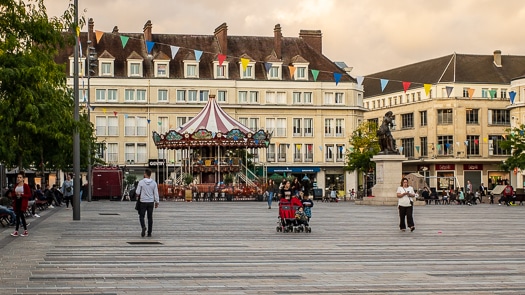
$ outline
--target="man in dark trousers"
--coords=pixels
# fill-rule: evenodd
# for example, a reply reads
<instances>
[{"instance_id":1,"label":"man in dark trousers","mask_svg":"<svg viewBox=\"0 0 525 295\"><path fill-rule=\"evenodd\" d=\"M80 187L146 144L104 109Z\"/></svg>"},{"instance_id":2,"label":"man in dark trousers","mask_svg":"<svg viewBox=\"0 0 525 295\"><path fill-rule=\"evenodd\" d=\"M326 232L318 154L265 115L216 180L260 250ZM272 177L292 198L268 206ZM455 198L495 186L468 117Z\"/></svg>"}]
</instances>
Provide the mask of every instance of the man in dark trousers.
<instances>
[{"instance_id":1,"label":"man in dark trousers","mask_svg":"<svg viewBox=\"0 0 525 295\"><path fill-rule=\"evenodd\" d=\"M153 209L158 208L159 202L159 196L157 183L153 180L151 178L152 171L150 169L146 169L144 173L144 177L139 183L136 190L136 194L139 199L140 197L139 218L140 224L142 229L141 236L144 237L147 229L148 237L151 237L152 232L153 220ZM146 228L144 217L145 217L147 211L148 227Z\"/></svg>"}]
</instances>

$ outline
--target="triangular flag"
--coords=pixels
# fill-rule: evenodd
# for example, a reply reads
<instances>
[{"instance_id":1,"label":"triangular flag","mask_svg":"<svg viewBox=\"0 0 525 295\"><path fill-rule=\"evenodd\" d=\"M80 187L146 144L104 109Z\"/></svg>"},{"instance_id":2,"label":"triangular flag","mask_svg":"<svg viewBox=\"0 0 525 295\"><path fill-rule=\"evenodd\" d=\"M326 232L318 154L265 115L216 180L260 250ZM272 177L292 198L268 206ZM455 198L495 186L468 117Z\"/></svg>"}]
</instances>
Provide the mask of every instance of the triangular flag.
<instances>
[{"instance_id":1,"label":"triangular flag","mask_svg":"<svg viewBox=\"0 0 525 295\"><path fill-rule=\"evenodd\" d=\"M290 73L290 79L294 79L293 78L296 68L294 66L288 66Z\"/></svg>"},{"instance_id":2,"label":"triangular flag","mask_svg":"<svg viewBox=\"0 0 525 295\"><path fill-rule=\"evenodd\" d=\"M160 121L158 121L158 125L161 126L162 124L162 122Z\"/></svg>"},{"instance_id":3,"label":"triangular flag","mask_svg":"<svg viewBox=\"0 0 525 295\"><path fill-rule=\"evenodd\" d=\"M477 146L479 143L479 139L474 139L474 142Z\"/></svg>"},{"instance_id":4,"label":"triangular flag","mask_svg":"<svg viewBox=\"0 0 525 295\"><path fill-rule=\"evenodd\" d=\"M483 138L483 142L485 142L485 143L489 140L486 138L487 137Z\"/></svg>"},{"instance_id":5,"label":"triangular flag","mask_svg":"<svg viewBox=\"0 0 525 295\"><path fill-rule=\"evenodd\" d=\"M336 83L337 86L338 84L339 83L342 76L342 74L340 73L334 73L334 79Z\"/></svg>"},{"instance_id":6,"label":"triangular flag","mask_svg":"<svg viewBox=\"0 0 525 295\"><path fill-rule=\"evenodd\" d=\"M148 54L150 54L152 49L155 44L155 42L151 41L146 41L147 51Z\"/></svg>"},{"instance_id":7,"label":"triangular flag","mask_svg":"<svg viewBox=\"0 0 525 295\"><path fill-rule=\"evenodd\" d=\"M150 124L151 120L149 119L147 119L147 123Z\"/></svg>"},{"instance_id":8,"label":"triangular flag","mask_svg":"<svg viewBox=\"0 0 525 295\"><path fill-rule=\"evenodd\" d=\"M387 85L389 81L390 80L384 79L380 79L381 87L382 92L383 92Z\"/></svg>"},{"instance_id":9,"label":"triangular flag","mask_svg":"<svg viewBox=\"0 0 525 295\"><path fill-rule=\"evenodd\" d=\"M471 88L470 88L466 91L468 91L468 95L471 100L475 91L475 89Z\"/></svg>"},{"instance_id":10,"label":"triangular flag","mask_svg":"<svg viewBox=\"0 0 525 295\"><path fill-rule=\"evenodd\" d=\"M430 91L432 86L431 84L424 84L424 88L426 96L428 97L430 95Z\"/></svg>"},{"instance_id":11,"label":"triangular flag","mask_svg":"<svg viewBox=\"0 0 525 295\"><path fill-rule=\"evenodd\" d=\"M420 146L415 146L417 152L419 153L420 149Z\"/></svg>"},{"instance_id":12,"label":"triangular flag","mask_svg":"<svg viewBox=\"0 0 525 295\"><path fill-rule=\"evenodd\" d=\"M311 71L314 81L314 83L317 79L319 72L319 70L312 69Z\"/></svg>"},{"instance_id":13,"label":"triangular flag","mask_svg":"<svg viewBox=\"0 0 525 295\"><path fill-rule=\"evenodd\" d=\"M496 91L497 90L493 89L489 91L491 99L494 99L496 96Z\"/></svg>"},{"instance_id":14,"label":"triangular flag","mask_svg":"<svg viewBox=\"0 0 525 295\"><path fill-rule=\"evenodd\" d=\"M124 114L124 116L127 120L128 117L128 114Z\"/></svg>"},{"instance_id":15,"label":"triangular flag","mask_svg":"<svg viewBox=\"0 0 525 295\"><path fill-rule=\"evenodd\" d=\"M470 142L466 141L463 143L467 146L470 144L468 143Z\"/></svg>"},{"instance_id":16,"label":"triangular flag","mask_svg":"<svg viewBox=\"0 0 525 295\"><path fill-rule=\"evenodd\" d=\"M203 51L198 50L194 50L195 58L197 62L199 62L201 57L203 53Z\"/></svg>"},{"instance_id":17,"label":"triangular flag","mask_svg":"<svg viewBox=\"0 0 525 295\"><path fill-rule=\"evenodd\" d=\"M242 58L240 59L243 71L246 71L248 65L250 60L245 58Z\"/></svg>"},{"instance_id":18,"label":"triangular flag","mask_svg":"<svg viewBox=\"0 0 525 295\"><path fill-rule=\"evenodd\" d=\"M356 78L358 86L361 86L364 80L364 76L357 76Z\"/></svg>"},{"instance_id":19,"label":"triangular flag","mask_svg":"<svg viewBox=\"0 0 525 295\"><path fill-rule=\"evenodd\" d=\"M102 110L105 115L107 111L107 110L108 109L104 108Z\"/></svg>"},{"instance_id":20,"label":"triangular flag","mask_svg":"<svg viewBox=\"0 0 525 295\"><path fill-rule=\"evenodd\" d=\"M513 104L515 99L516 93L515 91L511 91L509 92L510 100L511 104Z\"/></svg>"},{"instance_id":21,"label":"triangular flag","mask_svg":"<svg viewBox=\"0 0 525 295\"><path fill-rule=\"evenodd\" d=\"M441 149L441 144L437 144L437 150L440 151Z\"/></svg>"},{"instance_id":22,"label":"triangular flag","mask_svg":"<svg viewBox=\"0 0 525 295\"><path fill-rule=\"evenodd\" d=\"M319 148L322 152L323 151L323 147L321 146L319 146Z\"/></svg>"},{"instance_id":23,"label":"triangular flag","mask_svg":"<svg viewBox=\"0 0 525 295\"><path fill-rule=\"evenodd\" d=\"M113 114L114 112L114 116L117 116L118 112L114 111Z\"/></svg>"},{"instance_id":24,"label":"triangular flag","mask_svg":"<svg viewBox=\"0 0 525 295\"><path fill-rule=\"evenodd\" d=\"M361 153L363 152L364 148L362 147L359 148L359 149Z\"/></svg>"},{"instance_id":25,"label":"triangular flag","mask_svg":"<svg viewBox=\"0 0 525 295\"><path fill-rule=\"evenodd\" d=\"M403 87L405 94L406 92L410 86L411 84L411 82L402 82Z\"/></svg>"},{"instance_id":26,"label":"triangular flag","mask_svg":"<svg viewBox=\"0 0 525 295\"><path fill-rule=\"evenodd\" d=\"M126 45L129 39L129 37L125 36L120 36L121 41L123 49L124 48L125 48Z\"/></svg>"},{"instance_id":27,"label":"triangular flag","mask_svg":"<svg viewBox=\"0 0 525 295\"><path fill-rule=\"evenodd\" d=\"M403 146L400 146L398 149L400 153L402 153L404 148Z\"/></svg>"},{"instance_id":28,"label":"triangular flag","mask_svg":"<svg viewBox=\"0 0 525 295\"><path fill-rule=\"evenodd\" d=\"M104 32L102 31L95 30L96 40L98 44L101 38L104 34Z\"/></svg>"},{"instance_id":29,"label":"triangular flag","mask_svg":"<svg viewBox=\"0 0 525 295\"><path fill-rule=\"evenodd\" d=\"M179 47L177 46L170 46L172 59L174 59L179 49Z\"/></svg>"},{"instance_id":30,"label":"triangular flag","mask_svg":"<svg viewBox=\"0 0 525 295\"><path fill-rule=\"evenodd\" d=\"M451 92L452 94L453 87L451 86L446 86L447 97L450 98Z\"/></svg>"},{"instance_id":31,"label":"triangular flag","mask_svg":"<svg viewBox=\"0 0 525 295\"><path fill-rule=\"evenodd\" d=\"M266 72L268 73L270 70L272 66L272 63L265 62L264 64Z\"/></svg>"},{"instance_id":32,"label":"triangular flag","mask_svg":"<svg viewBox=\"0 0 525 295\"><path fill-rule=\"evenodd\" d=\"M220 65L221 67L226 58L226 55L222 54L218 54L219 67Z\"/></svg>"}]
</instances>

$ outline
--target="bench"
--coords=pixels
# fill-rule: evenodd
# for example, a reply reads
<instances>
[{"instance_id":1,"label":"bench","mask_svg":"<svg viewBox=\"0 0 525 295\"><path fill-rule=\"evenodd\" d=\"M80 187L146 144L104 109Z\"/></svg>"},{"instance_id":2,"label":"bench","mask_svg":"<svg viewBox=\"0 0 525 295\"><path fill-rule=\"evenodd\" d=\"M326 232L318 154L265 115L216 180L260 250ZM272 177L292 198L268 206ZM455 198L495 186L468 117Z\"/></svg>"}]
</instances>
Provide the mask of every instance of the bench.
<instances>
[{"instance_id":1,"label":"bench","mask_svg":"<svg viewBox=\"0 0 525 295\"><path fill-rule=\"evenodd\" d=\"M0 222L2 225L2 227L8 226L10 223L10 215L6 213L0 213Z\"/></svg>"}]
</instances>

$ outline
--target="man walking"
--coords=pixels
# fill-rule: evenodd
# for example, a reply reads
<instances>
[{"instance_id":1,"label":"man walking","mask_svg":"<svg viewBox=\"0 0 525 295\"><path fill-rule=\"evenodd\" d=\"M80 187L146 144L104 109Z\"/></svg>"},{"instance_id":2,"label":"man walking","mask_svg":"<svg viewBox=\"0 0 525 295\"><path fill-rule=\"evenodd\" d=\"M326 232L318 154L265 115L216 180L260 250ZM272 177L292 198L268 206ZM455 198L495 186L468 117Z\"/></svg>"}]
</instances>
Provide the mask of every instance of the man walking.
<instances>
[{"instance_id":1,"label":"man walking","mask_svg":"<svg viewBox=\"0 0 525 295\"><path fill-rule=\"evenodd\" d=\"M157 184L155 181L150 178L152 172L150 169L146 169L144 173L144 177L139 183L136 190L136 194L140 201L139 214L139 219L142 230L141 232L141 236L144 237L146 233L146 229L148 233L148 237L151 237L153 222L153 209L158 208L159 202L159 196ZM147 229L144 220L146 212L147 212L148 225Z\"/></svg>"}]
</instances>

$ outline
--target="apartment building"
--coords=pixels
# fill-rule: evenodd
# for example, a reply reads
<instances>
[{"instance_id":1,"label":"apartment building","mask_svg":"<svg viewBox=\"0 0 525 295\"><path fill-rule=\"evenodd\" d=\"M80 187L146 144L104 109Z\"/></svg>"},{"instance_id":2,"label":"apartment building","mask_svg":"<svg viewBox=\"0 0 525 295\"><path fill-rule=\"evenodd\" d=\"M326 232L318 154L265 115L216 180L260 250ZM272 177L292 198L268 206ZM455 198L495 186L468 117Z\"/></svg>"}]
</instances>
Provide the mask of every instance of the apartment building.
<instances>
[{"instance_id":1,"label":"apartment building","mask_svg":"<svg viewBox=\"0 0 525 295\"><path fill-rule=\"evenodd\" d=\"M499 144L505 137L509 128L518 122L515 120L524 114L512 115L517 111L510 101L512 79L522 76L525 71L525 56L505 56L497 49L492 55L453 54L385 71L367 76L364 80L365 99L364 106L370 111L365 114L365 119L381 123L385 112L390 111L394 112L396 125L392 133L400 152L408 158L403 164L403 174L418 173L425 175L430 186L439 190L451 187L463 187L467 180L471 181L476 189L482 183L490 187L509 179L514 186L523 187L523 182L518 183L513 172L502 171L499 165L509 156L510 150L502 149Z\"/></svg>"},{"instance_id":2,"label":"apartment building","mask_svg":"<svg viewBox=\"0 0 525 295\"><path fill-rule=\"evenodd\" d=\"M252 149L260 174L285 173L309 178L321 187L337 185L339 189L347 191L356 185L356 175L344 171L348 137L363 118L364 111L362 89L344 66L339 66L322 54L322 32L315 30L301 30L298 37L283 37L280 25L274 26L273 37L241 36L229 36L226 23L218 26L212 35L169 34L153 34L153 24L149 21L143 26L143 33L121 33L116 26L111 33L94 30L94 21L90 18L87 32L81 32L80 39L84 53L79 62L84 76L81 83L82 94L90 108L90 118L96 127L96 136L100 143L99 156L110 164L124 166L132 173L140 175L145 168L152 167L161 181L169 177L182 164L183 156L180 150L157 150L152 140L152 131L162 134L176 129L198 114L213 93L224 111L241 123L254 131L262 129L272 133L272 140L266 149ZM69 85L73 85L73 49L59 55L57 62L66 63L69 76ZM95 71L90 78L87 92L87 60L90 50L97 55Z\"/></svg>"}]
</instances>

